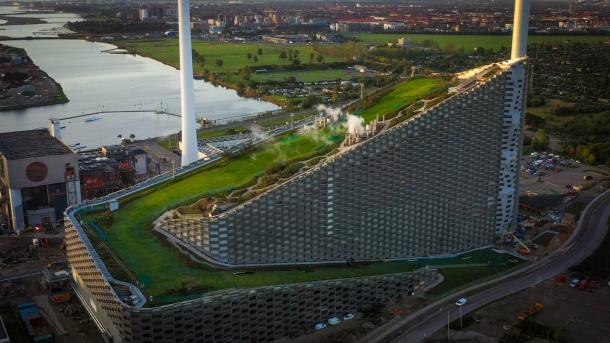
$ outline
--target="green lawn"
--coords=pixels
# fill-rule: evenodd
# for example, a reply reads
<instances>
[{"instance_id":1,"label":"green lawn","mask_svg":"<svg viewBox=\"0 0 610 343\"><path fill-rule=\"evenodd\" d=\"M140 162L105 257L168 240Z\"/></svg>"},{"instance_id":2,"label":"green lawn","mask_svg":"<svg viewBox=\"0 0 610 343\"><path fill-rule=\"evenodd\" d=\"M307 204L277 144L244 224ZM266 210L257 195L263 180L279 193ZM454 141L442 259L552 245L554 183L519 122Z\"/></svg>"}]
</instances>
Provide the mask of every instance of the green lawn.
<instances>
[{"instance_id":1,"label":"green lawn","mask_svg":"<svg viewBox=\"0 0 610 343\"><path fill-rule=\"evenodd\" d=\"M481 267L459 268L449 268L441 269L441 273L445 279L441 284L427 292L428 294L437 296L444 295L460 287L478 280L488 278L493 275L500 273L516 265L517 263L509 263L503 265L499 264ZM522 260L518 260L518 264L523 262Z\"/></svg>"},{"instance_id":2,"label":"green lawn","mask_svg":"<svg viewBox=\"0 0 610 343\"><path fill-rule=\"evenodd\" d=\"M431 40L437 42L441 48L450 43L456 48L464 47L465 52L473 51L477 47L481 47L488 49L498 50L502 47L511 47L511 36L507 35L461 35L439 34L385 34L363 33L347 35L359 39L366 43L379 45L383 45L389 42L396 42L398 38L405 37L410 38L415 44L419 44L426 40ZM563 42L567 41L592 43L608 41L610 35L600 36L568 36L551 35L547 36L528 36L529 43Z\"/></svg>"},{"instance_id":3,"label":"green lawn","mask_svg":"<svg viewBox=\"0 0 610 343\"><path fill-rule=\"evenodd\" d=\"M383 96L373 105L363 110L355 112L360 116L364 118L365 122L369 122L373 120L378 116L379 116L380 121L384 115L388 115L398 110L423 97L428 93L440 90L444 87L442 81L438 79L428 79L422 78L402 82L393 90L389 93Z\"/></svg>"},{"instance_id":4,"label":"green lawn","mask_svg":"<svg viewBox=\"0 0 610 343\"><path fill-rule=\"evenodd\" d=\"M204 65L194 62L194 72L199 75L203 74L204 68L213 73L221 73L226 75L229 81L238 81L239 77L233 74L239 69L249 66L254 70L259 66L278 65L288 65L293 63L288 58L279 59L280 51L298 50L301 63L310 63L310 54L314 53L314 64L318 55L311 45L295 45L285 46L269 44L211 42L194 40L192 44L195 51L199 54L204 56L206 61ZM175 67L179 67L178 39L163 39L159 40L121 41L114 43L121 47L133 50L140 55L149 57ZM341 61L341 59L330 56L324 56L324 61L329 63ZM248 52L257 57L258 61L247 58ZM220 68L215 62L220 59L224 62ZM257 55L260 47L263 51L262 55Z\"/></svg>"},{"instance_id":5,"label":"green lawn","mask_svg":"<svg viewBox=\"0 0 610 343\"><path fill-rule=\"evenodd\" d=\"M327 70L316 70L285 72L272 72L256 74L252 74L252 79L258 81L285 81L288 77L293 76L300 82L311 82L326 81L345 80L349 80L353 77L346 69L329 69Z\"/></svg>"},{"instance_id":6,"label":"green lawn","mask_svg":"<svg viewBox=\"0 0 610 343\"><path fill-rule=\"evenodd\" d=\"M121 202L121 209L112 214L112 225L105 229L109 244L118 256L146 287L144 291L149 295L158 296L174 289L181 289L185 287L202 287L208 289L216 289L236 286L236 281L248 280L244 277L237 279L229 272L215 272L207 269L189 266L177 251L169 247L152 232L152 222L165 211L204 196L231 190L250 183L267 168L272 164L306 159L330 150L343 139L343 129L325 129L318 135L308 135L292 134L284 136L276 142L262 146L251 152L224 163L218 163L214 166L144 192L137 198ZM245 283L243 287L269 282L264 278L259 280L255 278L251 283Z\"/></svg>"}]
</instances>

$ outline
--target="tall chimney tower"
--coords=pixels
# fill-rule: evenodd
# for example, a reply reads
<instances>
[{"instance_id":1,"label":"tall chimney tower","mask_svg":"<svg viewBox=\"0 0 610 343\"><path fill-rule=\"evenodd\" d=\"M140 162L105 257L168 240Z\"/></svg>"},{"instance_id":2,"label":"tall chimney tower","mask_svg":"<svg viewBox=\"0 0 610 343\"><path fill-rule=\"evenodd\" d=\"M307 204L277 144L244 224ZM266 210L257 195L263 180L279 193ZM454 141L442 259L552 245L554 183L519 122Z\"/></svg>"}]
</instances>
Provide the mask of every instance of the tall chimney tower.
<instances>
[{"instance_id":1,"label":"tall chimney tower","mask_svg":"<svg viewBox=\"0 0 610 343\"><path fill-rule=\"evenodd\" d=\"M527 47L527 41L529 22L529 13L531 0L515 0L514 18L513 29L512 42L511 59L526 57Z\"/></svg>"},{"instance_id":2,"label":"tall chimney tower","mask_svg":"<svg viewBox=\"0 0 610 343\"><path fill-rule=\"evenodd\" d=\"M198 160L199 156L197 143L195 111L193 77L191 36L189 0L178 0L179 32L180 64L181 100L181 127L182 131L181 158L181 165L186 166Z\"/></svg>"}]
</instances>

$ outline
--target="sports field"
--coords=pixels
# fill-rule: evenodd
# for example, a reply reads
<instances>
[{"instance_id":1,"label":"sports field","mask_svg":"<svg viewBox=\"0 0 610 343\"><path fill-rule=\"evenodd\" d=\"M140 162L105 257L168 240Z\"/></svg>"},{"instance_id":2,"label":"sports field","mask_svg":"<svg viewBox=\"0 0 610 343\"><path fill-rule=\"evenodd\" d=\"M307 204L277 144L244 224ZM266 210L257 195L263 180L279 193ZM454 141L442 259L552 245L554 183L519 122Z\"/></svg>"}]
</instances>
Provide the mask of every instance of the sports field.
<instances>
[{"instance_id":1,"label":"sports field","mask_svg":"<svg viewBox=\"0 0 610 343\"><path fill-rule=\"evenodd\" d=\"M256 74L252 75L252 79L259 81L283 81L292 75L298 82L336 81L334 80L348 80L352 78L352 76L347 70L341 69L323 69L319 70L296 71L288 72L272 72Z\"/></svg>"},{"instance_id":2,"label":"sports field","mask_svg":"<svg viewBox=\"0 0 610 343\"><path fill-rule=\"evenodd\" d=\"M200 41L194 40L192 44L192 49L205 58L205 64L199 63L195 56L193 65L195 74L202 75L206 68L212 73L224 74L229 81L239 81L238 70L248 66L254 71L257 67L273 65L289 65L293 63L289 58L280 58L280 52L298 51L298 58L302 64L314 63L318 65L317 58L318 54L311 45L291 45L287 46L270 44L246 43L248 44ZM179 66L178 39L162 39L158 40L121 41L114 43L121 47L134 51L138 54L178 68ZM338 62L342 59L330 56L324 56L324 63ZM316 76L324 76L315 72L301 72L311 80ZM222 66L217 65L216 60L222 60ZM252 78L256 75L253 71ZM260 55L258 49L262 50ZM310 59L312 53L314 58Z\"/></svg>"},{"instance_id":3,"label":"sports field","mask_svg":"<svg viewBox=\"0 0 610 343\"><path fill-rule=\"evenodd\" d=\"M420 44L424 41L429 40L436 42L442 48L448 44L452 44L454 48L464 47L465 52L470 52L478 47L482 47L486 49L498 50L502 47L511 47L511 36L507 35L467 35L433 34L392 34L356 33L347 35L357 38L365 43L380 45L384 45L390 42L396 43L399 38L403 37L410 38L414 44ZM540 36L530 35L527 42L537 44L551 42L555 43L568 42L580 42L591 43L604 42L610 39L610 35L601 36L551 35Z\"/></svg>"},{"instance_id":4,"label":"sports field","mask_svg":"<svg viewBox=\"0 0 610 343\"><path fill-rule=\"evenodd\" d=\"M356 111L356 114L364 118L365 122L369 122L373 120L378 116L381 121L384 115L389 115L432 92L438 91L444 88L443 82L439 79L433 79L421 78L419 79L409 80L401 83L393 90L389 93L381 97L374 105L362 110Z\"/></svg>"}]
</instances>

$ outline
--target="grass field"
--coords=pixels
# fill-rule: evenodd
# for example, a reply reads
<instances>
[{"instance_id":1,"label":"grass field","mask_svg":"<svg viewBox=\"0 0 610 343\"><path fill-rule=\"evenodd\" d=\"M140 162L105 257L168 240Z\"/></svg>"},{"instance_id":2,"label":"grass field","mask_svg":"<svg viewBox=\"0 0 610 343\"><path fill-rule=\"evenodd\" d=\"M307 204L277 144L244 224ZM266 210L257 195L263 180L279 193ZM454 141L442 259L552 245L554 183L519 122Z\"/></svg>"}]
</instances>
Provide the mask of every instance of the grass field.
<instances>
[{"instance_id":1,"label":"grass field","mask_svg":"<svg viewBox=\"0 0 610 343\"><path fill-rule=\"evenodd\" d=\"M516 264L506 265L498 265L464 268L449 268L441 269L441 273L445 279L441 284L426 293L432 295L443 295L462 286L478 280L490 277L492 275L497 274L515 265Z\"/></svg>"},{"instance_id":2,"label":"grass field","mask_svg":"<svg viewBox=\"0 0 610 343\"><path fill-rule=\"evenodd\" d=\"M311 70L305 71L283 72L272 72L256 74L252 74L252 79L258 81L284 81L290 76L294 76L298 82L304 82L330 81L339 80L348 80L352 78L352 76L346 69L330 69L326 70Z\"/></svg>"},{"instance_id":3,"label":"grass field","mask_svg":"<svg viewBox=\"0 0 610 343\"><path fill-rule=\"evenodd\" d=\"M121 203L121 209L112 214L112 225L104 230L112 249L146 287L144 291L149 295L158 296L174 289L181 289L185 287L200 287L216 289L236 286L235 281L241 281L245 278L235 279L231 272L220 273L200 268L194 268L185 263L181 254L169 247L152 233L152 222L165 211L204 196L231 190L250 183L267 168L275 163L303 160L330 150L343 139L343 129L325 129L318 135L306 135L292 134L282 137L278 141L258 148L252 152L236 158L223 164L219 164L185 177L144 192L137 198ZM242 287L268 282L254 279L251 284L247 283Z\"/></svg>"},{"instance_id":4,"label":"grass field","mask_svg":"<svg viewBox=\"0 0 610 343\"><path fill-rule=\"evenodd\" d=\"M437 79L423 79L408 80L401 83L392 91L379 99L375 104L361 111L357 111L358 115L364 118L365 122L373 121L378 115L380 119L385 115L387 115L407 105L415 100L419 99L429 93L442 89L443 86L441 81Z\"/></svg>"},{"instance_id":5,"label":"grass field","mask_svg":"<svg viewBox=\"0 0 610 343\"><path fill-rule=\"evenodd\" d=\"M466 52L472 51L479 46L488 49L498 50L502 47L510 47L511 43L511 36L507 35L460 35L438 34L385 34L363 33L349 34L349 36L357 38L366 43L379 45L383 45L389 42L396 42L398 38L405 37L410 38L416 45L426 40L431 40L437 42L441 48L450 43L456 48L463 47ZM610 37L610 35L600 36L558 36L554 35L544 36L534 36L530 35L528 38L530 44L533 43L537 44L541 43L552 42L556 43L565 41L594 43L607 41Z\"/></svg>"},{"instance_id":6,"label":"grass field","mask_svg":"<svg viewBox=\"0 0 610 343\"><path fill-rule=\"evenodd\" d=\"M239 81L239 76L234 74L239 69L249 66L255 70L257 66L278 65L288 65L293 63L287 59L279 59L280 51L298 50L301 63L310 63L310 54L314 52L314 64L318 55L311 45L292 45L288 46L248 43L249 44L195 41L191 45L198 54L205 56L205 66L194 62L194 73L202 75L206 68L212 73L223 73L228 81ZM121 47L129 49L142 56L149 57L161 62L178 68L179 64L178 45L178 39L164 39L160 40L121 41L114 43ZM324 62L337 62L342 60L331 56L324 56ZM310 80L317 76L323 76L323 74L314 72L310 73L304 72ZM220 68L215 62L219 59L224 62ZM263 50L262 56L257 54L259 48ZM253 54L251 59L246 58L248 53ZM259 61L254 61L254 55ZM252 73L253 78L257 74Z\"/></svg>"}]
</instances>

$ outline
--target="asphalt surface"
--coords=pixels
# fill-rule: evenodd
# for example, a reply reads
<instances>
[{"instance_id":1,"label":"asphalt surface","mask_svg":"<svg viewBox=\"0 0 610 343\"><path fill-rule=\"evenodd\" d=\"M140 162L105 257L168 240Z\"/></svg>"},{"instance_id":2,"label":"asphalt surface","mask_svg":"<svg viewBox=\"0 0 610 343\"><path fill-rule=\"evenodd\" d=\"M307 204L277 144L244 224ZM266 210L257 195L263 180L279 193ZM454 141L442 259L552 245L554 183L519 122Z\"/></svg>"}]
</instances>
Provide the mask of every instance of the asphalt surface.
<instances>
[{"instance_id":1,"label":"asphalt surface","mask_svg":"<svg viewBox=\"0 0 610 343\"><path fill-rule=\"evenodd\" d=\"M610 216L610 189L591 202L583 212L575 235L561 248L547 256L523 268L490 281L475 286L440 300L416 312L390 327L381 335L371 338L370 342L379 343L395 343L402 342L413 343L422 342L440 329L447 326L448 321L459 319L459 309L454 302L461 297L466 297L469 301L461 308L463 316L499 299L536 285L565 271L570 267L579 263L595 251L604 237L608 228L608 220Z\"/></svg>"}]
</instances>

